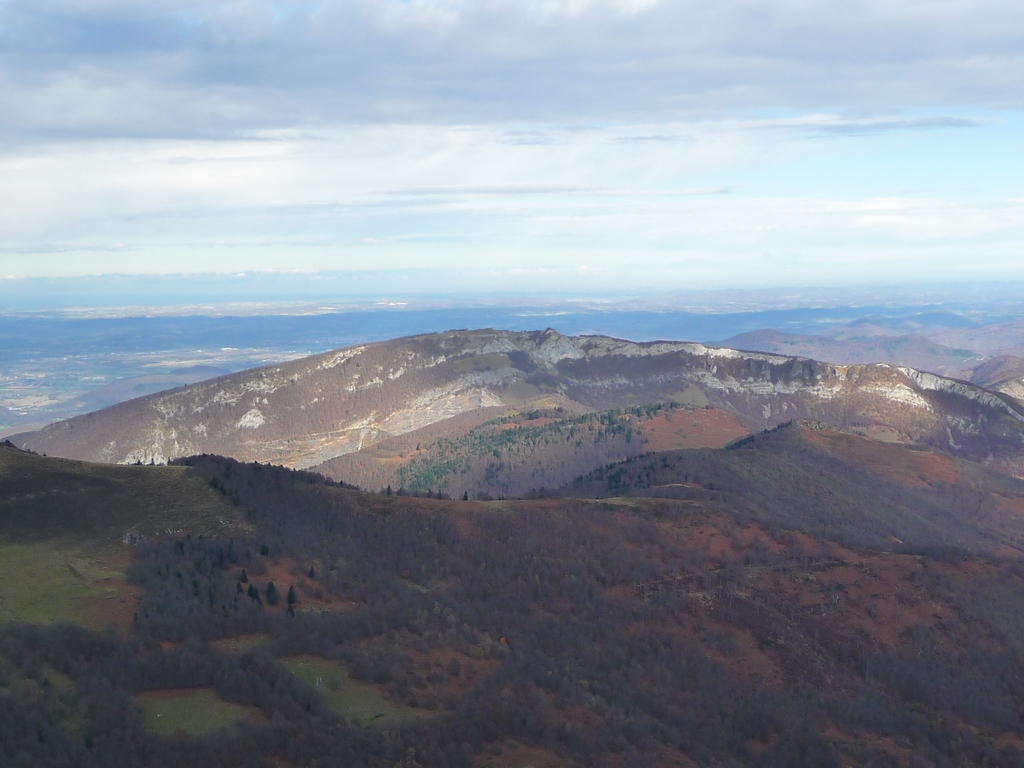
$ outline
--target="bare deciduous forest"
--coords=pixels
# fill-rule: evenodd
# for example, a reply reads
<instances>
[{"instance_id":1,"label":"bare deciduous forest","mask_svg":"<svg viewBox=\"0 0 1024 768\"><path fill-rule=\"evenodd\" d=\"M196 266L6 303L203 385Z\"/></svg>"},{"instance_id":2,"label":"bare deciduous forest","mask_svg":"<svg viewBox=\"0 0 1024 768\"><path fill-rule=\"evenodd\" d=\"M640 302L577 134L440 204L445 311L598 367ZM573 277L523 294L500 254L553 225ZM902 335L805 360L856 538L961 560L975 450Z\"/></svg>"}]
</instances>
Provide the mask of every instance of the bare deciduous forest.
<instances>
[{"instance_id":1,"label":"bare deciduous forest","mask_svg":"<svg viewBox=\"0 0 1024 768\"><path fill-rule=\"evenodd\" d=\"M542 754L553 765L1021 765L1024 590L1021 561L993 537L1003 519L980 523L969 536L970 520L951 517L947 496L973 504L986 492L1011 501L1024 495L1019 484L963 462L954 480L912 455L905 466L928 469L899 482L851 462L859 437L806 430L823 448L788 426L727 451L656 454L614 467L579 483L648 493L673 476L681 498L551 499L479 503L361 493L315 475L209 456L183 460L188 469L237 508L251 533L229 537L180 534L136 540L128 577L143 595L127 631L94 632L71 624L6 626L0 634L0 743L5 764L88 766L254 765L449 766L522 765ZM219 700L248 708L252 716L212 735L161 734L148 727L136 703L139 697L189 689L212 690ZM332 689L296 678L288 665L299 659L319 659L408 717L359 723L330 708ZM833 497L817 497L812 486L793 488L792 452L835 482ZM888 514L899 543L864 533ZM872 502L880 490L894 493L887 506ZM797 491L807 499L781 515Z\"/></svg>"}]
</instances>

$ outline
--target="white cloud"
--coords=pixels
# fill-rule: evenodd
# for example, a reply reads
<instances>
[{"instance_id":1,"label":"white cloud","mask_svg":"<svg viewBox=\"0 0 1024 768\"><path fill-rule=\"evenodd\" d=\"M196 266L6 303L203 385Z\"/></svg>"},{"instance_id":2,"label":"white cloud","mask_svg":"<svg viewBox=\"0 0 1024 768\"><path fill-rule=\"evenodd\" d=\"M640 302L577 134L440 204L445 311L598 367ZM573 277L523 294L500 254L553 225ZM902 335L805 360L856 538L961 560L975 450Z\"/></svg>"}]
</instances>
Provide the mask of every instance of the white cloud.
<instances>
[{"instance_id":1,"label":"white cloud","mask_svg":"<svg viewBox=\"0 0 1024 768\"><path fill-rule=\"evenodd\" d=\"M301 269L432 268L454 270L550 270L565 277L619 283L626 268L630 279L715 280L714 273L743 283L799 273L818 282L850 273L901 275L923 260L951 274L963 266L965 252L987 259L989 275L1015 265L1024 235L1024 204L1009 199L954 200L926 194L835 195L813 187L804 195L778 189L792 164L810 164L854 140L866 146L890 136L807 140L808 129L845 124L839 117L822 115L796 119L576 128L538 127L547 140L531 143L509 141L510 127L498 126L365 125L317 131L288 131L240 141L99 140L44 145L0 158L0 267L23 274ZM757 186L744 181L752 169L763 173Z\"/></svg>"},{"instance_id":2,"label":"white cloud","mask_svg":"<svg viewBox=\"0 0 1024 768\"><path fill-rule=\"evenodd\" d=\"M0 4L0 84L6 96L0 127L12 134L187 136L235 135L239 131L355 121L468 123L573 121L658 122L703 115L721 117L739 110L846 110L885 113L913 106L1020 105L1024 74L1024 5L1006 0L931 2L915 0L723 0L713 3L694 0L338 0L314 3L280 3L252 0L195 4L168 0L133 3L43 0Z\"/></svg>"},{"instance_id":3,"label":"white cloud","mask_svg":"<svg viewBox=\"0 0 1024 768\"><path fill-rule=\"evenodd\" d=\"M848 270L911 274L925 258L954 272L967 256L993 273L1012 268L1024 238L1016 159L992 139L1001 121L1015 125L1024 87L1024 4L1002 0L552 0L330 0L316 2L139 0L0 0L0 270L16 275L136 271L419 267L553 270L620 281L623 265L650 280L655 268L706 280L713 273L750 281L793 270L840 277Z\"/></svg>"}]
</instances>

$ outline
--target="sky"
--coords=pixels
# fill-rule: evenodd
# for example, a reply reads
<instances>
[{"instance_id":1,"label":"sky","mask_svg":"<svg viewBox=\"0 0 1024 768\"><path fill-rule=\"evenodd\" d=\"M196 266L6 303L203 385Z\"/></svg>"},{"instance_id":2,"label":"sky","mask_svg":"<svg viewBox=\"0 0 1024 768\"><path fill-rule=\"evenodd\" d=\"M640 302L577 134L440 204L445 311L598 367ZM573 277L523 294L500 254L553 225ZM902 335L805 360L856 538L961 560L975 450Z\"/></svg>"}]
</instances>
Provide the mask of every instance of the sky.
<instances>
[{"instance_id":1,"label":"sky","mask_svg":"<svg viewBox=\"0 0 1024 768\"><path fill-rule=\"evenodd\" d=\"M468 291L585 291L1024 280L1024 4L1016 0L386 0L180 2L174 0L0 0L0 280L111 274L386 273Z\"/></svg>"}]
</instances>

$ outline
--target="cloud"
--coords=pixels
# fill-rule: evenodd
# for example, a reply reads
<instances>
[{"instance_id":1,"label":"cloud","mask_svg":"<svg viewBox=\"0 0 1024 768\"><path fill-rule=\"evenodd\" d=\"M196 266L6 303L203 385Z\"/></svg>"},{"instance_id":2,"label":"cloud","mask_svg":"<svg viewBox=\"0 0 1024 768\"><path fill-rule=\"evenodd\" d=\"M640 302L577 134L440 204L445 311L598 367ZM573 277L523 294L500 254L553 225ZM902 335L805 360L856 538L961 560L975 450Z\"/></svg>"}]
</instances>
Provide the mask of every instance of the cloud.
<instances>
[{"instance_id":1,"label":"cloud","mask_svg":"<svg viewBox=\"0 0 1024 768\"><path fill-rule=\"evenodd\" d=\"M13 275L268 269L410 269L422 266L469 273L482 265L572 276L587 267L604 281L765 279L780 275L914 274L930 258L929 274L986 264L990 274L1017 267L1024 231L1019 195L1021 126L1014 108L1024 106L1024 5L1006 0L596 0L211 0L201 3L172 0L0 0L0 272Z\"/></svg>"},{"instance_id":2,"label":"cloud","mask_svg":"<svg viewBox=\"0 0 1024 768\"><path fill-rule=\"evenodd\" d=\"M927 266L928 275L965 273L991 278L1007 270L1017 273L1024 232L1024 204L1009 197L973 199L927 192L898 192L905 180L889 160L892 146L906 156L905 135L896 130L869 136L806 139L815 126L844 125L844 118L821 115L806 118L556 130L548 125L549 143L508 144L506 126L355 125L320 131L277 132L242 140L92 140L47 144L0 158L0 273L24 275L236 271L278 269L430 269L471 274L551 271L559 285L586 270L592 283L664 286L793 281L793 270L819 283L857 275L901 279ZM791 181L831 158L838 148L854 147L848 166L826 171L842 182L832 188L816 180L801 192ZM622 142L623 137L652 134L657 129L672 142ZM1011 158L998 160L1018 189ZM970 130L952 132L973 148ZM977 129L983 138L994 124L982 121ZM923 146L922 163L931 163L931 150ZM859 171L871 182L856 183Z\"/></svg>"},{"instance_id":3,"label":"cloud","mask_svg":"<svg viewBox=\"0 0 1024 768\"><path fill-rule=\"evenodd\" d=\"M5 95L0 128L10 135L210 137L236 135L241 131L354 122L461 123L654 122L723 116L759 110L840 111L885 114L917 107L1020 105L1024 73L1024 6L1014 1L893 0L723 0L714 3L692 0L333 0L314 3L235 0L199 4L165 0L125 3L108 0L10 0L0 5L0 85Z\"/></svg>"},{"instance_id":4,"label":"cloud","mask_svg":"<svg viewBox=\"0 0 1024 768\"><path fill-rule=\"evenodd\" d=\"M958 128L978 128L982 121L970 118L947 116L925 118L880 118L855 120L845 119L821 121L811 126L810 130L824 134L839 135L871 135L896 131L925 131Z\"/></svg>"}]
</instances>

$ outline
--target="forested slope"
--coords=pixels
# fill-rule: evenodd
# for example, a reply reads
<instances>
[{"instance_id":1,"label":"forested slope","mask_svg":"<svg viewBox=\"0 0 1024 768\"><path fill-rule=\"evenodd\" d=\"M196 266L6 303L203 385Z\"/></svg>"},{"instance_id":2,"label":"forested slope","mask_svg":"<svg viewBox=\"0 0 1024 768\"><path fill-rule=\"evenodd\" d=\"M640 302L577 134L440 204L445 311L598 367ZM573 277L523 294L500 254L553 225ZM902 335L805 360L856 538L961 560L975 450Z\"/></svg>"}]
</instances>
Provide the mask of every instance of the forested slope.
<instances>
[{"instance_id":1,"label":"forested slope","mask_svg":"<svg viewBox=\"0 0 1024 768\"><path fill-rule=\"evenodd\" d=\"M715 479L689 479L695 498L552 499L482 503L365 494L311 474L208 456L186 460L189 476L223 495L251 531L223 537L182 532L134 541L128 575L141 598L127 626L98 633L68 624L0 626L0 764L16 766L316 766L660 766L1023 765L1024 569L1021 558L981 554L993 546L984 527L969 541L964 520L937 506L926 527L905 526L905 540L860 539L797 513L787 517L747 486L720 492ZM896 467L889 479L922 493L962 483L1017 504L1019 484L980 469L895 462L830 432L816 433L825 443L811 446L863 470L861 484L879 492L856 495L853 469L843 476L848 512L874 521L872 506L888 490L871 464ZM148 715L154 703L182 697L247 713L239 723L207 734L167 733ZM784 429L719 455L800 451ZM765 482L789 482L791 474L767 472L746 475L770 495ZM372 705L367 717L345 715L343 696ZM297 677L308 668L325 670L322 677ZM709 457L699 465L702 472L718 471Z\"/></svg>"},{"instance_id":2,"label":"forested slope","mask_svg":"<svg viewBox=\"0 0 1024 768\"><path fill-rule=\"evenodd\" d=\"M557 492L564 496L604 497L634 495L711 501L759 523L803 530L848 545L883 549L948 547L967 552L995 553L1005 547L1024 552L1024 483L977 464L917 448L878 442L816 423L796 422L735 442L725 450L674 451L649 454L597 469Z\"/></svg>"},{"instance_id":3,"label":"forested slope","mask_svg":"<svg viewBox=\"0 0 1024 768\"><path fill-rule=\"evenodd\" d=\"M748 432L733 414L709 408L686 408L675 402L580 414L559 407L522 411L450 431L438 438L438 425L400 437L391 438L375 446L336 458L312 469L371 491L391 487L397 492L490 498L536 496L548 489L557 488L593 468L662 447L721 447Z\"/></svg>"}]
</instances>

